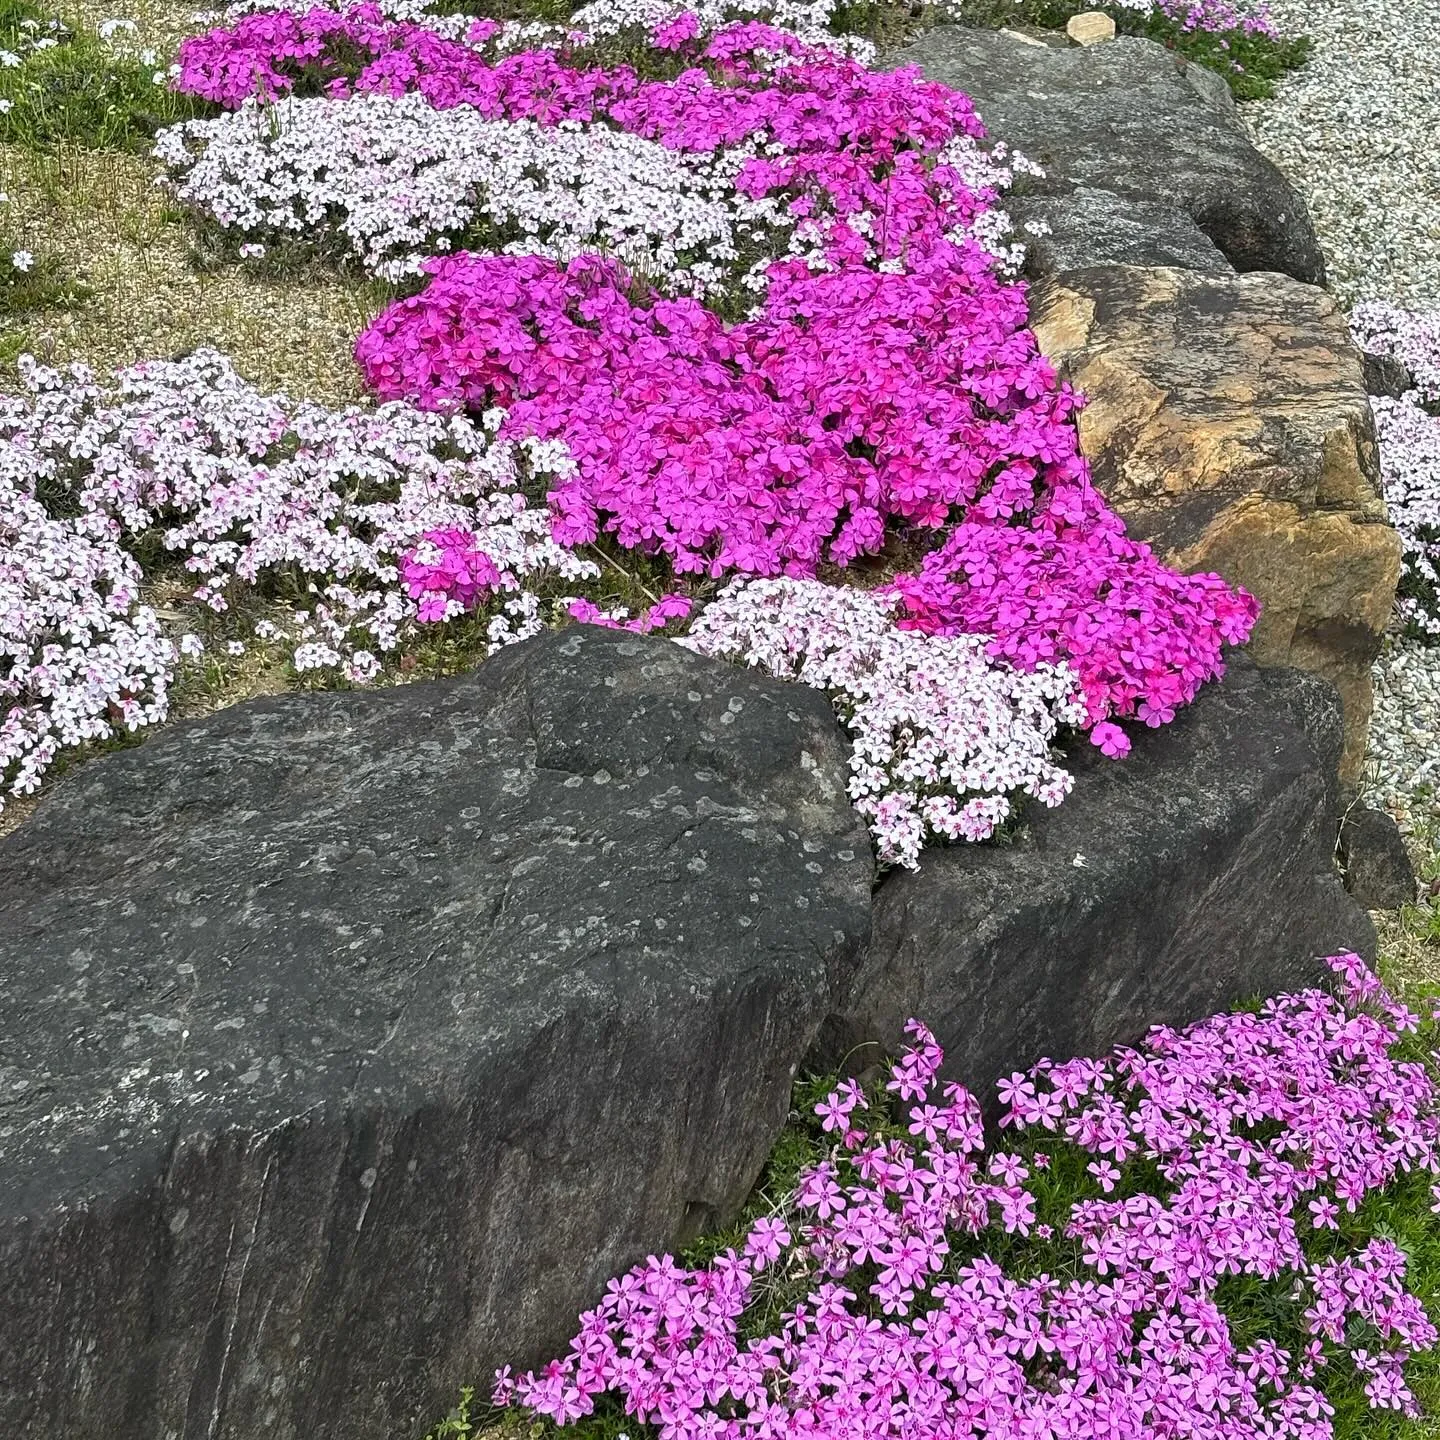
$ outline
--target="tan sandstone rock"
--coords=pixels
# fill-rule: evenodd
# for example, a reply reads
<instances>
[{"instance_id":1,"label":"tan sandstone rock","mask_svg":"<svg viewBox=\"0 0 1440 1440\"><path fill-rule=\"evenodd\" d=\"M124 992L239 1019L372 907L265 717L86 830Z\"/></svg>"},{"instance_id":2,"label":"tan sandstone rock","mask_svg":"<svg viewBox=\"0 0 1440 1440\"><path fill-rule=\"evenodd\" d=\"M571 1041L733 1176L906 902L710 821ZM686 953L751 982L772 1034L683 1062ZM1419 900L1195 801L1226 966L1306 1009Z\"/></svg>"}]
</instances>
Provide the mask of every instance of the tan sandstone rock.
<instances>
[{"instance_id":1,"label":"tan sandstone rock","mask_svg":"<svg viewBox=\"0 0 1440 1440\"><path fill-rule=\"evenodd\" d=\"M1116 23L1112 17L1102 12L1085 12L1069 18L1065 31L1073 43L1083 46L1116 39Z\"/></svg>"},{"instance_id":2,"label":"tan sandstone rock","mask_svg":"<svg viewBox=\"0 0 1440 1440\"><path fill-rule=\"evenodd\" d=\"M1372 702L1370 668L1393 603L1401 550L1381 497L1373 424L1360 367L1342 315L1326 292L1273 273L1207 274L1175 269L1114 266L1075 270L1034 289L1030 313L1042 349L1089 400L1079 419L1082 449L1091 462L1094 479L1135 535L1184 572L1216 571L1255 594L1265 606L1249 647L1259 664L1298 666L1328 677L1342 693L1346 720L1342 779L1359 778Z\"/></svg>"}]
</instances>

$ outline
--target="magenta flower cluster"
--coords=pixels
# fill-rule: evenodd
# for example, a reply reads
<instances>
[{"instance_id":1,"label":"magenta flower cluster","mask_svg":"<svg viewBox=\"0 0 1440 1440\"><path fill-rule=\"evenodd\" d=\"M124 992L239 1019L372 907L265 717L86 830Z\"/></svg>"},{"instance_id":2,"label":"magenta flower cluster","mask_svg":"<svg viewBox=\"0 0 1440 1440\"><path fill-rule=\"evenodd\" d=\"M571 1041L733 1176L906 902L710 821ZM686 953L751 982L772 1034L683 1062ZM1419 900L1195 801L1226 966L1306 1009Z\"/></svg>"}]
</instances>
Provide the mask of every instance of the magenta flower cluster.
<instances>
[{"instance_id":1,"label":"magenta flower cluster","mask_svg":"<svg viewBox=\"0 0 1440 1440\"><path fill-rule=\"evenodd\" d=\"M1361 1202L1411 1170L1438 1172L1436 1088L1426 1068L1395 1053L1417 1018L1392 1002L1354 954L1333 958L1340 997L1312 990L1270 1001L1258 1014L1219 1015L1180 1033L1163 1028L1103 1061L1045 1062L1002 1083L1003 1123L1020 1132L1016 1145L986 1154L979 1105L960 1085L941 1083L942 1050L921 1024L884 1086L904 1109L898 1124L885 1118L884 1093L846 1080L815 1109L832 1144L777 1213L754 1222L744 1242L699 1270L656 1256L611 1283L564 1358L522 1378L499 1372L495 1398L567 1424L589 1414L605 1396L664 1440L950 1440L977 1435L1000 1440L1326 1440L1331 1434L1330 1378L1358 1376L1371 1407L1415 1412L1403 1364L1438 1338L1418 1299L1405 1289L1405 1255L1390 1241L1347 1230ZM1232 1277L1242 1277L1279 1320L1262 1339L1243 1339L1232 1329ZM1065 1166L1085 1193L1059 1205L1052 1174Z\"/></svg>"},{"instance_id":2,"label":"magenta flower cluster","mask_svg":"<svg viewBox=\"0 0 1440 1440\"><path fill-rule=\"evenodd\" d=\"M417 619L427 623L444 620L457 610L461 613L477 609L491 595L502 587L502 573L491 556L479 547L476 534L468 530L453 528L426 532L421 547L402 556L399 567L400 577L410 597L418 602Z\"/></svg>"},{"instance_id":3,"label":"magenta flower cluster","mask_svg":"<svg viewBox=\"0 0 1440 1440\"><path fill-rule=\"evenodd\" d=\"M371 17L256 16L187 50L183 83L211 96L298 85L316 64L330 89L415 85L438 105L469 104L489 115L581 119L597 115L674 150L704 154L759 137L764 149L742 167L737 183L753 198L780 194L822 250L822 259L777 258L758 314L730 326L699 302L640 295L617 262L587 255L565 265L540 257L459 255L431 261L425 291L393 307L362 335L356 352L376 392L431 406L505 407L508 433L563 438L578 463L575 476L550 493L557 540L577 545L611 532L622 545L664 554L678 573L800 575L880 549L894 523L937 530L962 515L967 543L1008 547L1011 560L987 587L975 571L934 560L906 591L916 625L951 632L989 616L998 649L1024 665L1042 658L1083 659L1091 721L1136 712L1157 723L1221 670L1221 645L1245 639L1257 608L1212 577L1176 577L1123 535L1088 486L1071 419L1075 402L1034 348L1021 288L1000 278L990 255L964 233L996 197L969 186L953 149L979 132L969 101L910 73L882 75L758 23L723 28L677 81L639 84L628 72L566 71L548 51L487 61L481 48ZM345 79L340 61L320 63L337 34L388 62ZM1044 598L1067 559L1084 554L1064 603L1087 602L1058 622ZM673 48L697 47L687 27L671 25L661 38ZM1124 748L1112 729L1105 748Z\"/></svg>"},{"instance_id":4,"label":"magenta flower cluster","mask_svg":"<svg viewBox=\"0 0 1440 1440\"><path fill-rule=\"evenodd\" d=\"M1151 728L1170 722L1206 682L1223 674L1219 643L1243 644L1259 615L1259 605L1250 594L1234 591L1217 575L1182 576L1164 566L1147 547L1127 538L1122 523L1087 483L1053 488L1031 527L967 521L954 527L945 543L925 557L918 573L901 575L895 581L910 614L903 623L939 635L974 633L992 636L989 654L1022 670L1063 659L1079 674L1094 742L1112 756L1128 753L1130 741L1106 716L1134 714Z\"/></svg>"},{"instance_id":5,"label":"magenta flower cluster","mask_svg":"<svg viewBox=\"0 0 1440 1440\"><path fill-rule=\"evenodd\" d=\"M565 439L578 465L576 477L550 494L557 540L578 545L612 532L622 546L664 553L677 573L811 574L823 559L842 564L880 548L890 519L935 528L958 506L1006 516L1033 508L1041 467L1062 475L1078 470L1071 402L1024 328L1023 294L997 282L983 251L952 246L932 270L893 275L858 266L813 275L799 262L772 277L767 306L759 319L729 326L695 300L632 302L624 272L614 262L587 255L563 267L541 258L457 256L429 263L432 281L422 294L395 305L361 336L356 352L370 384L382 397L417 397L422 404L505 408L509 432Z\"/></svg>"},{"instance_id":6,"label":"magenta flower cluster","mask_svg":"<svg viewBox=\"0 0 1440 1440\"><path fill-rule=\"evenodd\" d=\"M550 49L534 49L501 58L494 65L485 58L485 46L503 32L500 23L482 19L469 26L466 43L455 41L422 24L388 19L376 4L358 4L342 12L319 7L300 12L285 9L263 10L242 17L236 23L187 38L179 46L177 88L232 109L251 96L269 100L289 93L322 94L335 98L355 93L401 94L416 89L439 110L468 103L488 118L531 118L548 122L593 119L599 102L634 92L638 82L632 70L580 71L566 67Z\"/></svg>"}]
</instances>

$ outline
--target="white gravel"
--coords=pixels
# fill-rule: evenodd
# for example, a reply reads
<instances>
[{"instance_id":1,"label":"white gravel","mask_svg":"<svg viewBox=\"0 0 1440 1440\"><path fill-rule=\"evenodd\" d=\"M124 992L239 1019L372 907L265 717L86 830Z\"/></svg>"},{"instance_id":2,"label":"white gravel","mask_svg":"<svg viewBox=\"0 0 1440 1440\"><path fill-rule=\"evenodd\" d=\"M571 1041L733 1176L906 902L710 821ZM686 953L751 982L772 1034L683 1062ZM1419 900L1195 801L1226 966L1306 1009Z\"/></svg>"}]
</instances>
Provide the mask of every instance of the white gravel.
<instances>
[{"instance_id":1,"label":"white gravel","mask_svg":"<svg viewBox=\"0 0 1440 1440\"><path fill-rule=\"evenodd\" d=\"M1275 99L1240 107L1257 146L1287 174L1310 208L1327 260L1331 287L1347 307L1362 299L1384 299L1413 308L1440 306L1440 0L1272 0L1270 11L1284 33L1310 35L1316 44L1309 64L1280 82ZM1367 787L1411 834L1422 825L1440 823L1440 650L1389 636L1375 670L1375 705L1366 770Z\"/></svg>"},{"instance_id":2,"label":"white gravel","mask_svg":"<svg viewBox=\"0 0 1440 1440\"><path fill-rule=\"evenodd\" d=\"M1428 821L1440 821L1440 648L1424 646L1387 637L1383 652L1374 669L1375 707L1372 719L1366 769L1367 788L1394 814L1408 832Z\"/></svg>"},{"instance_id":3,"label":"white gravel","mask_svg":"<svg viewBox=\"0 0 1440 1440\"><path fill-rule=\"evenodd\" d=\"M1440 0L1272 0L1270 11L1284 34L1309 34L1316 44L1310 63L1280 82L1275 100L1241 106L1258 148L1281 167L1307 200L1326 253L1331 286L1345 305L1369 298L1421 304L1440 300L1440 65Z\"/></svg>"}]
</instances>

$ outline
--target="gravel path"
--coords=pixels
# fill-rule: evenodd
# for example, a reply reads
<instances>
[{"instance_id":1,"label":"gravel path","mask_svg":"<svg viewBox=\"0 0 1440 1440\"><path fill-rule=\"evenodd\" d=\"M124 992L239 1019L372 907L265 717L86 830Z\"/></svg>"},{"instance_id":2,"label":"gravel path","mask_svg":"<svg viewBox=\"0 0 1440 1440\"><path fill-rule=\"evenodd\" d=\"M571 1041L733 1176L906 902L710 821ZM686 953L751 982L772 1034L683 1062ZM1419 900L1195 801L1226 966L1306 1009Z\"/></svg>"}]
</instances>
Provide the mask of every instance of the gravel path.
<instances>
[{"instance_id":1,"label":"gravel path","mask_svg":"<svg viewBox=\"0 0 1440 1440\"><path fill-rule=\"evenodd\" d=\"M1275 100L1241 106L1257 146L1281 167L1305 197L1316 223L1336 295L1347 307L1362 299L1383 299L1415 308L1440 307L1440 43L1440 0L1272 0L1271 11L1283 32L1310 34L1316 45L1310 64L1280 83ZM1375 669L1376 702L1367 767L1369 786L1414 838L1440 824L1440 650L1389 637Z\"/></svg>"},{"instance_id":2,"label":"gravel path","mask_svg":"<svg viewBox=\"0 0 1440 1440\"><path fill-rule=\"evenodd\" d=\"M1270 10L1284 33L1309 34L1316 43L1311 63L1281 82L1276 100L1242 106L1258 147L1285 171L1307 200L1327 255L1332 287L1345 305L1367 297L1410 303L1440 300L1440 69L1440 0L1274 0Z\"/></svg>"}]
</instances>

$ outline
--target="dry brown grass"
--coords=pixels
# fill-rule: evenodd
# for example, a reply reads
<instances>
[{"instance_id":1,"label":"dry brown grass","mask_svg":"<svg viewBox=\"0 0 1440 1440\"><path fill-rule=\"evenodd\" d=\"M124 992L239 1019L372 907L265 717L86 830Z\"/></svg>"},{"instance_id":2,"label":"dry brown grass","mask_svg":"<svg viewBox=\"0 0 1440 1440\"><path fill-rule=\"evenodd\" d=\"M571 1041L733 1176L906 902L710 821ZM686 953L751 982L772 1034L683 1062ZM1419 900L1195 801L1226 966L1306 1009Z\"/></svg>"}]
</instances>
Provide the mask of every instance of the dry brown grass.
<instances>
[{"instance_id":1,"label":"dry brown grass","mask_svg":"<svg viewBox=\"0 0 1440 1440\"><path fill-rule=\"evenodd\" d=\"M364 391L352 356L355 337L380 307L376 287L317 271L292 279L268 279L231 266L208 273L195 264L191 226L155 184L155 167L147 158L122 153L66 149L41 154L14 145L0 147L0 186L11 195L11 220L23 245L55 258L90 294L80 305L26 317L22 335L11 338L10 354L23 346L54 362L83 361L102 371L145 358L168 358L206 344L230 354L242 374L260 386L333 403L354 402Z\"/></svg>"},{"instance_id":2,"label":"dry brown grass","mask_svg":"<svg viewBox=\"0 0 1440 1440\"><path fill-rule=\"evenodd\" d=\"M210 269L198 264L193 225L156 183L161 168L146 155L61 147L44 152L0 144L0 187L12 197L5 218L17 244L54 258L91 293L78 307L35 314L7 332L0 347L11 358L25 347L55 362L82 361L101 371L146 358L167 358L206 344L227 352L243 375L259 386L334 404L353 402L365 393L353 357L354 339L385 302L382 287L315 268L303 275L273 279L235 265ZM93 28L112 17L131 19L137 28L115 40L129 56L153 49L158 69L170 64L180 40L207 24L198 6L165 0L66 0L56 11L73 28ZM0 387L14 385L13 363L0 376Z\"/></svg>"},{"instance_id":3,"label":"dry brown grass","mask_svg":"<svg viewBox=\"0 0 1440 1440\"><path fill-rule=\"evenodd\" d=\"M182 39L207 27L205 23L195 17L208 11L204 5L177 3L173 0L64 0L54 9L71 26L96 29L108 19L121 18L133 21L137 27L135 35L121 38L126 50L133 53L145 47L156 50L161 66L169 63ZM212 7L217 13L224 0Z\"/></svg>"}]
</instances>

